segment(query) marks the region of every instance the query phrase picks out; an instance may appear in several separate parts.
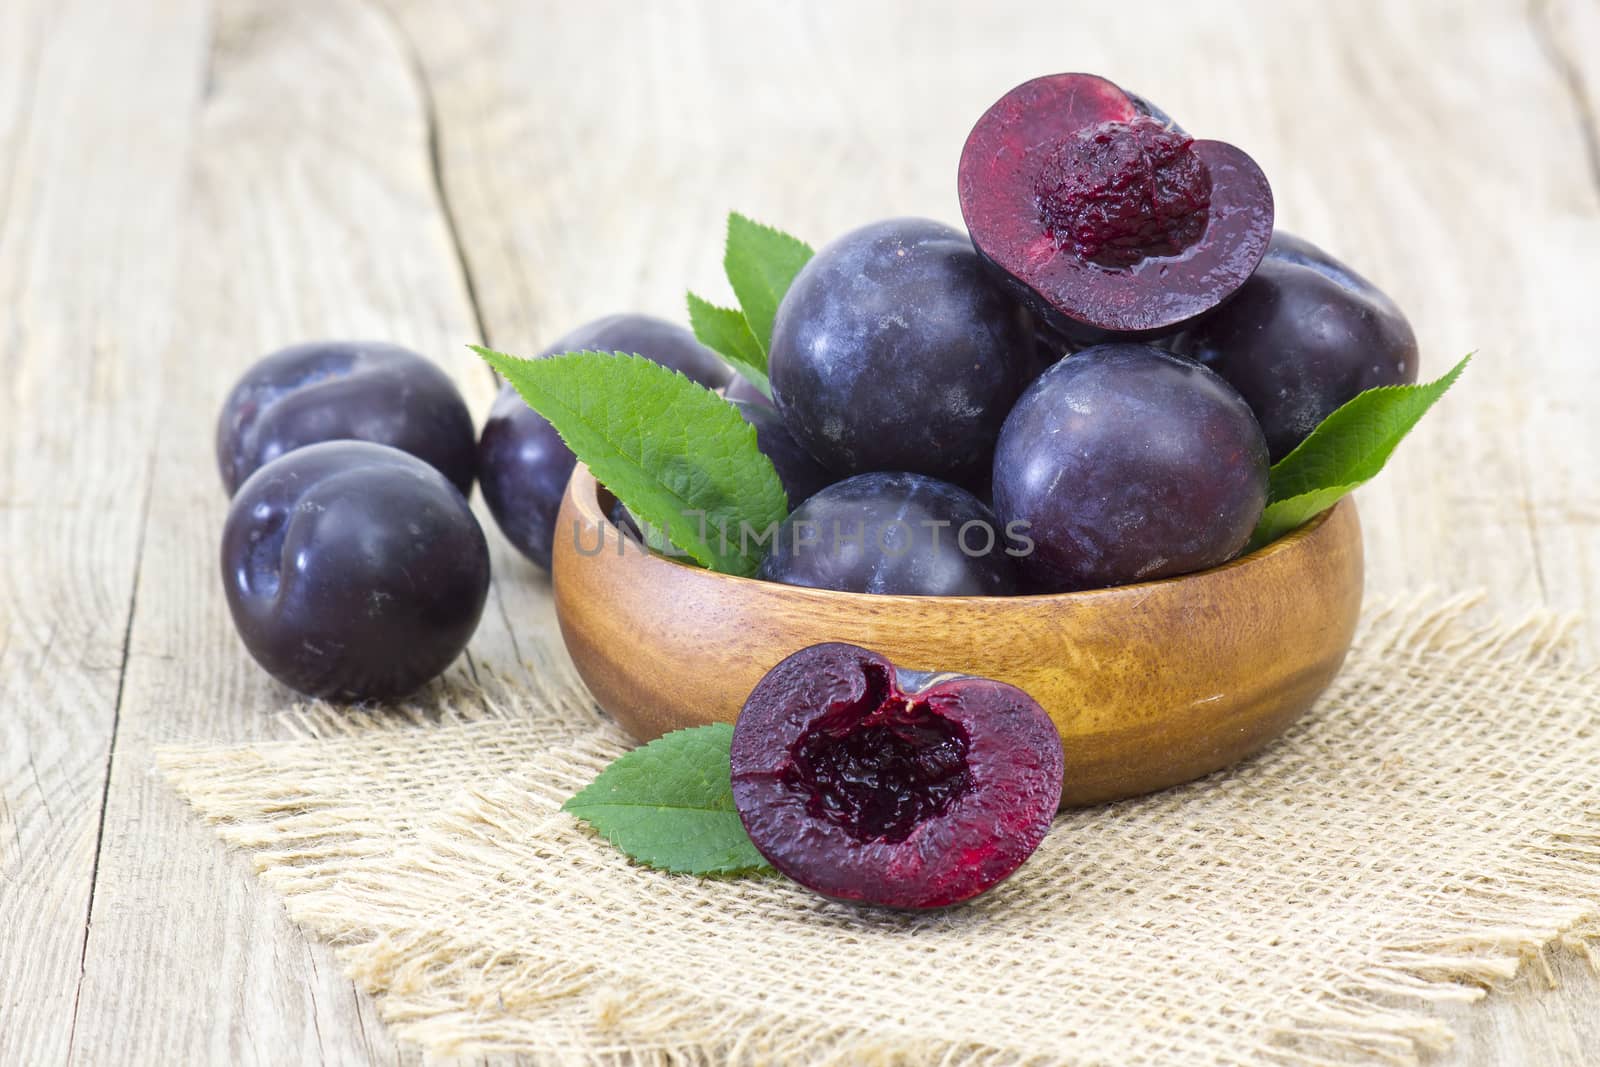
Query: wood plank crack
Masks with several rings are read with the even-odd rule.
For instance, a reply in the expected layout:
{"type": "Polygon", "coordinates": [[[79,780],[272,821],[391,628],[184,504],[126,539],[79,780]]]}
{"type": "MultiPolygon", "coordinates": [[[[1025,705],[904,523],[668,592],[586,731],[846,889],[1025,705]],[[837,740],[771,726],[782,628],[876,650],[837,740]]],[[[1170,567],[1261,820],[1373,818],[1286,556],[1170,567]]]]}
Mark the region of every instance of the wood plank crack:
{"type": "Polygon", "coordinates": [[[425,126],[425,139],[431,183],[448,234],[450,246],[465,286],[467,298],[480,343],[488,345],[489,338],[472,268],[464,248],[458,219],[448,193],[442,156],[439,114],[433,90],[422,57],[401,20],[384,3],[371,3],[370,8],[381,17],[398,43],[416,92],[425,126]]]}
{"type": "Polygon", "coordinates": [[[129,599],[121,648],[121,654],[96,831],[93,862],[91,868],[79,967],[68,1039],[66,1062],[72,1064],[84,982],[87,975],[88,960],[104,845],[105,832],[131,649],[131,642],[137,611],[141,574],[144,561],[153,495],[155,458],[159,448],[161,433],[159,425],[152,436],[152,443],[147,455],[144,482],[145,490],[141,505],[129,599]]]}

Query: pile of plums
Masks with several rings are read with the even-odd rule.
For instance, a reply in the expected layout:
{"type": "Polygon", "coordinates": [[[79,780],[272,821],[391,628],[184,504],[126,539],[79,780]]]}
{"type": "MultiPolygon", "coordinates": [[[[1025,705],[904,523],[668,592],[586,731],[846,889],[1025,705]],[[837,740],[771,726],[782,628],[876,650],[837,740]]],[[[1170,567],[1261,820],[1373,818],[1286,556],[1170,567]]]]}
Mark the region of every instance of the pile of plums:
{"type": "MultiPolygon", "coordinates": [[[[752,425],[792,507],[758,573],[765,580],[862,593],[962,596],[1071,591],[1175,576],[1224,563],[1244,549],[1267,501],[1268,469],[1336,408],[1366,388],[1417,379],[1417,340],[1393,300],[1315,245],[1273,229],[1273,194],[1255,162],[1231,145],[1193,139],[1155,106],[1092,74],[1036,78],[1002,97],[975,125],[961,157],[958,190],[967,232],[928,219],[898,218],[867,225],[826,244],[795,278],[777,312],[769,352],[770,401],[682,327],[634,313],[597,320],[558,339],[543,354],[582,349],[639,353],[723,394],[752,425]]],[[[451,381],[421,356],[387,344],[330,343],[286,349],[254,366],[229,396],[218,427],[218,458],[233,501],[222,548],[230,605],[248,648],[273,675],[302,692],[348,700],[399,696],[434,676],[462,650],[483,607],[489,573],[484,539],[464,500],[475,478],[507,539],[538,566],[550,567],[556,512],[576,460],[549,423],[504,386],[479,437],[451,381]]]]}

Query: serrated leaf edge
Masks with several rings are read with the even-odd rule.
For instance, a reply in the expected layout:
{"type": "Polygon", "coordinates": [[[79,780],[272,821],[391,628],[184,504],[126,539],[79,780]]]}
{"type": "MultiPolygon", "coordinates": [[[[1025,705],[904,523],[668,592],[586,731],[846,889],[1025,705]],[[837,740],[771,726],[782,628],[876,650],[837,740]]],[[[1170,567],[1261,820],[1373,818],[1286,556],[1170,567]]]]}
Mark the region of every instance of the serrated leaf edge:
{"type": "MultiPolygon", "coordinates": [[[[673,535],[681,524],[693,529],[684,513],[698,511],[652,474],[649,478],[680,506],[678,515],[665,524],[654,524],[666,531],[667,538],[677,547],[686,552],[701,566],[720,573],[741,573],[747,576],[754,573],[762,560],[735,551],[733,555],[749,566],[742,572],[728,572],[721,569],[722,560],[712,551],[709,539],[702,541],[698,536],[690,536],[683,540],[673,535]]],[[[608,356],[639,361],[674,375],[726,404],[716,393],[679,372],[636,354],[618,351],[608,352],[597,350],[575,350],[535,359],[514,356],[478,345],[469,345],[468,346],[510,382],[510,377],[499,363],[506,362],[523,364],[542,363],[552,359],[581,355],[608,356]]],[[[741,424],[740,433],[744,434],[752,454],[759,457],[771,470],[772,479],[781,491],[781,483],[768,457],[758,449],[755,428],[733,412],[741,424]]],[[[623,505],[642,514],[649,509],[638,509],[634,503],[617,494],[623,505]]],[[[552,420],[548,420],[568,447],[573,447],[567,436],[552,420]]],[[[632,458],[615,445],[610,445],[619,458],[633,463],[632,458]]],[[[514,387],[529,406],[534,407],[514,381],[514,387]]],[[[644,463],[638,462],[636,466],[644,470],[644,463]]]]}
{"type": "MultiPolygon", "coordinates": [[[[749,312],[734,280],[731,262],[734,256],[734,240],[736,224],[777,238],[794,246],[796,250],[804,253],[806,263],[815,256],[815,249],[808,243],[781,229],[758,221],[736,211],[729,211],[724,246],[723,266],[725,274],[741,306],[741,313],[751,334],[756,340],[764,358],[770,353],[771,335],[763,337],[750,318],[749,312]]],[[[758,270],[757,274],[762,277],[762,285],[770,295],[775,311],[788,291],[778,292],[764,279],[765,271],[758,270]]]]}
{"type": "Polygon", "coordinates": [[[1299,453],[1319,430],[1357,400],[1372,393],[1401,391],[1433,392],[1426,407],[1388,446],[1389,455],[1371,474],[1352,482],[1319,486],[1302,490],[1291,495],[1270,498],[1243,554],[1255,551],[1281,538],[1331,508],[1352,492],[1371,481],[1385,468],[1395,449],[1455,383],[1477,353],[1467,354],[1445,374],[1430,382],[1375,387],[1364,391],[1331,413],[1294,449],[1273,467],[1273,472],[1277,472],[1299,453]],[[1336,494],[1326,505],[1300,522],[1289,525],[1272,521],[1275,513],[1280,514],[1294,504],[1312,496],[1322,496],[1331,493],[1336,494]]]}
{"type": "Polygon", "coordinates": [[[770,382],[764,366],[757,366],[740,353],[729,351],[727,346],[718,343],[700,330],[701,316],[697,314],[697,305],[707,311],[728,316],[737,320],[744,326],[744,335],[765,358],[765,354],[756,338],[747,318],[741,310],[719,306],[691,291],[686,292],[686,302],[691,329],[700,342],[718,353],[738,373],[771,400],[770,382]]]}
{"type": "MultiPolygon", "coordinates": [[[[1435,380],[1427,382],[1378,386],[1361,392],[1325,417],[1295,448],[1272,466],[1272,474],[1291,469],[1293,464],[1304,461],[1303,454],[1318,446],[1312,440],[1328,424],[1340,419],[1340,415],[1363,398],[1375,395],[1399,393],[1433,393],[1427,406],[1417,418],[1397,436],[1389,447],[1390,454],[1419,423],[1422,417],[1448,392],[1477,353],[1469,353],[1448,371],[1435,380]]],[[[1301,489],[1287,496],[1268,497],[1270,502],[1292,499],[1335,486],[1315,486],[1308,489],[1301,489]]],[[[1358,486],[1377,476],[1387,464],[1387,457],[1377,470],[1351,485],[1358,486]]]]}
{"type": "Polygon", "coordinates": [[[675,864],[629,850],[622,845],[611,832],[599,825],[583,813],[583,809],[614,807],[653,807],[663,809],[738,815],[736,809],[717,809],[678,804],[607,803],[597,802],[580,803],[583,797],[597,786],[605,775],[618,764],[633,758],[677,735],[705,731],[726,732],[731,742],[732,727],[725,723],[713,723],[673,731],[624,753],[613,760],[585,787],[562,804],[561,810],[571,815],[624,854],[629,860],[651,869],[668,873],[693,875],[706,877],[775,874],[775,869],[765,861],[754,864],[715,864],[705,867],[696,867],[686,864],[675,864]]]}

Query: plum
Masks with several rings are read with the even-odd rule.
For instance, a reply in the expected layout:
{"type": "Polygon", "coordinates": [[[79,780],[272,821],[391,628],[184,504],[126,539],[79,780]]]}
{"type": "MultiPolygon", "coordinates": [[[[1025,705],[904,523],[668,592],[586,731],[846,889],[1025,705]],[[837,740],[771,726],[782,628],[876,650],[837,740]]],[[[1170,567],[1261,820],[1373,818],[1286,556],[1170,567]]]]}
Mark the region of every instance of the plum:
{"type": "Polygon", "coordinates": [[[259,467],[299,447],[331,440],[361,440],[396,447],[429,463],[445,474],[463,494],[470,493],[476,465],[473,419],[455,384],[438,366],[409,349],[382,342],[324,341],[296,345],[274,352],[254,364],[239,380],[226,398],[216,428],[216,453],[224,484],[230,495],[259,467]]]}
{"type": "Polygon", "coordinates": [[[832,643],[803,648],[778,664],[756,685],[736,721],[730,755],[734,804],[754,845],[780,873],[821,894],[838,899],[909,909],[939,908],[973,898],[1012,874],[1039,846],[1059,805],[1065,768],[1060,736],[1045,711],[1026,693],[1007,684],[980,678],[901,671],[881,655],[848,644],[832,643]]]}
{"type": "Polygon", "coordinates": [[[772,406],[742,401],[730,401],[745,421],[756,429],[758,449],[770,459],[788,498],[791,510],[837,480],[816,461],[790,433],[785,422],[772,406]]]}
{"type": "Polygon", "coordinates": [[[221,545],[221,566],[227,600],[237,629],[249,652],[270,675],[302,694],[341,701],[380,701],[404,697],[443,671],[464,649],[479,621],[489,587],[490,569],[486,538],[459,490],[435,468],[395,448],[363,442],[335,441],[299,448],[258,469],[239,489],[229,509],[221,545]]]}
{"type": "Polygon", "coordinates": [[[931,596],[1005,596],[1016,590],[1016,568],[1011,554],[1026,551],[1026,541],[1000,529],[993,513],[976,497],[958,486],[910,472],[874,472],[838,482],[805,501],[778,529],[773,546],[757,572],[761,579],[816,588],[879,594],[931,596]]]}
{"type": "Polygon", "coordinates": [[[1104,587],[1183,574],[1223,563],[1244,548],[1266,504],[1269,460],[1262,431],[1242,397],[1219,376],[1193,361],[1144,344],[1124,342],[1091,347],[1060,361],[1033,384],[1007,419],[994,460],[994,507],[1001,521],[1025,529],[1035,548],[1017,562],[1030,587],[1044,593],[1104,587]]]}
{"type": "MultiPolygon", "coordinates": [[[[479,477],[484,497],[499,528],[520,553],[545,570],[550,568],[556,515],[576,459],[552,425],[524,402],[511,385],[505,384],[497,396],[478,442],[479,477]]],[[[538,354],[542,357],[575,350],[616,351],[639,355],[675,370],[712,390],[727,385],[732,369],[713,352],[699,343],[687,329],[651,316],[627,313],[610,315],[578,327],[538,354]]]]}
{"type": "Polygon", "coordinates": [[[1273,461],[1281,459],[1337,408],[1367,388],[1416,382],[1419,370],[1417,339],[1401,309],[1377,287],[1311,243],[1280,231],[1275,233],[1262,264],[1231,300],[1176,336],[1174,348],[1215,370],[1244,396],[1263,427],[1273,461]]]}
{"type": "Polygon", "coordinates": [[[822,464],[841,477],[875,471],[913,471],[960,483],[982,481],[1004,416],[1038,367],[1031,317],[992,281],[965,235],[939,222],[899,217],[862,227],[829,243],[799,272],[781,303],[774,324],[768,369],[775,403],[792,433],[822,464]]]}
{"type": "Polygon", "coordinates": [[[958,195],[977,252],[1043,317],[1080,344],[1165,332],[1216,307],[1244,283],[1266,252],[1274,216],[1272,192],[1259,167],[1243,151],[1221,142],[1192,139],[1159,109],[1102,78],[1087,74],[1058,74],[1030,80],[1007,93],[982,115],[967,139],[959,164],[958,195]]]}

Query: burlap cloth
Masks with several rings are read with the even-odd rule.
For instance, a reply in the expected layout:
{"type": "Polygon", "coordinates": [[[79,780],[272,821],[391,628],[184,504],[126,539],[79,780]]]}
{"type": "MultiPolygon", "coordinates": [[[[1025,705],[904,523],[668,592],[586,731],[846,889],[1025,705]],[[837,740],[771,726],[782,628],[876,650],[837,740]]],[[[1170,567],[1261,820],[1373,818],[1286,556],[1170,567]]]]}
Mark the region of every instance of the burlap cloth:
{"type": "Polygon", "coordinates": [[[1446,999],[1473,998],[1557,941],[1588,953],[1600,913],[1600,675],[1574,661],[1560,621],[1538,615],[1515,623],[1484,619],[1468,598],[1424,598],[1370,610],[1344,672],[1314,711],[1264,754],[1233,770],[1154,796],[1060,816],[1040,851],[1010,880],[970,905],[931,915],[890,914],[831,903],[781,879],[701,880],[638,869],[558,807],[628,743],[593,706],[569,667],[545,667],[541,692],[490,681],[400,716],[305,708],[288,716],[294,739],[250,746],[166,748],[160,763],[173,784],[227,841],[245,850],[298,924],[329,942],[401,1036],[437,1056],[512,1051],[539,1063],[1408,1063],[1451,1036],[1429,1007],[1446,999]]]}

